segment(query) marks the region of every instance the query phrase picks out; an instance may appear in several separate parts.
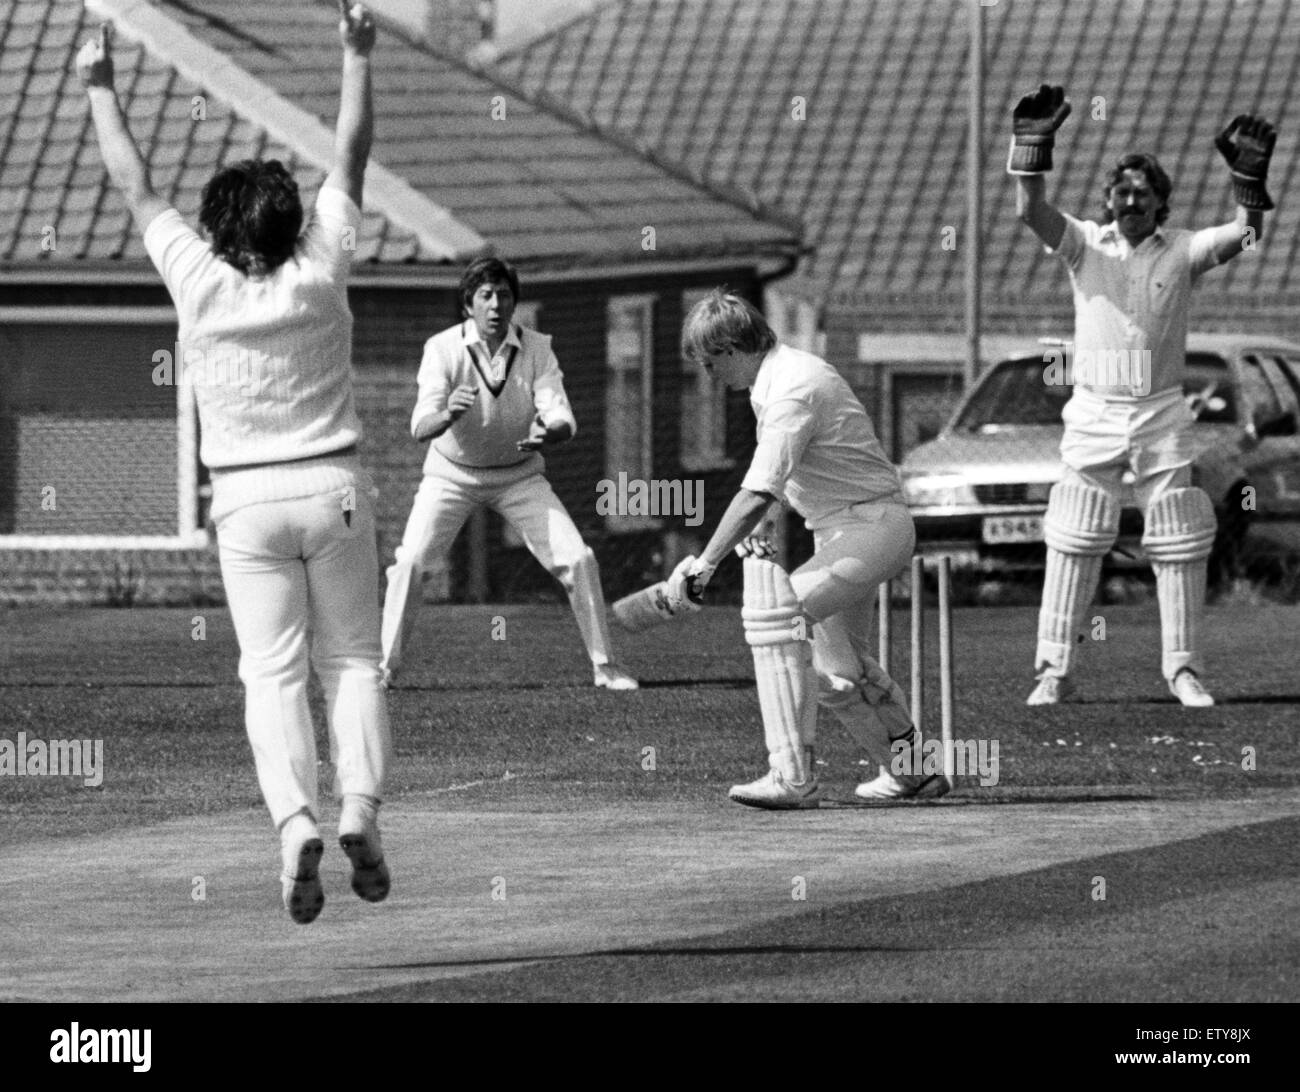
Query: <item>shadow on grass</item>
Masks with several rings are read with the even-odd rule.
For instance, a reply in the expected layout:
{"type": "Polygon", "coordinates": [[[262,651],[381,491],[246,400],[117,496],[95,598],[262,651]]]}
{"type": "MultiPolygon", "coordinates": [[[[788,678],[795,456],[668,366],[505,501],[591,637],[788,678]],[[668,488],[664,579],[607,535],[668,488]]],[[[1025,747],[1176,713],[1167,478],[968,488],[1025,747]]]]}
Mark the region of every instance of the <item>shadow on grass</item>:
{"type": "MultiPolygon", "coordinates": [[[[1123,1000],[1196,998],[1216,988],[1226,997],[1287,988],[1288,959],[1295,956],[1255,921],[1241,920],[1229,911],[1207,923],[1207,902],[1247,899],[1252,886],[1300,881],[1300,816],[1224,830],[1164,845],[1085,858],[1031,871],[932,890],[815,907],[709,936],[571,955],[542,953],[464,960],[429,959],[385,966],[389,970],[435,971],[469,968],[513,968],[432,980],[316,1000],[439,1001],[575,999],[591,1002],[743,995],[752,983],[756,996],[801,989],[840,989],[842,999],[861,999],[899,986],[914,999],[943,1000],[984,992],[1020,1000],[1104,991],[1127,991],[1123,1000]],[[1148,981],[1135,969],[1163,959],[1159,973],[1185,977],[1186,985],[1148,981]],[[1275,976],[1260,975],[1257,962],[1276,961],[1275,976]],[[994,960],[998,982],[980,979],[990,973],[986,955],[994,960]],[[968,953],[968,962],[941,958],[948,953],[968,953]],[[1103,898],[1096,898],[1097,882],[1104,879],[1103,898]],[[1232,985],[1212,975],[1232,975],[1232,985]]],[[[1286,920],[1274,924],[1285,936],[1286,920]]]]}
{"type": "Polygon", "coordinates": [[[1042,789],[1019,793],[1011,790],[994,795],[974,789],[968,796],[960,788],[940,799],[882,801],[873,803],[847,797],[821,800],[821,809],[867,811],[895,808],[944,808],[974,806],[1042,805],[1049,804],[1133,803],[1152,802],[1163,798],[1147,792],[1132,793],[1064,791],[1058,795],[1042,789]]]}
{"type": "MultiPolygon", "coordinates": [[[[1130,696],[1107,698],[1082,698],[1074,697],[1060,704],[1067,706],[1179,706],[1178,700],[1171,695],[1156,697],[1134,697],[1130,696]]],[[[1277,705],[1300,704],[1300,694],[1274,694],[1270,695],[1242,695],[1224,698],[1216,696],[1215,705],[1277,705]]]]}

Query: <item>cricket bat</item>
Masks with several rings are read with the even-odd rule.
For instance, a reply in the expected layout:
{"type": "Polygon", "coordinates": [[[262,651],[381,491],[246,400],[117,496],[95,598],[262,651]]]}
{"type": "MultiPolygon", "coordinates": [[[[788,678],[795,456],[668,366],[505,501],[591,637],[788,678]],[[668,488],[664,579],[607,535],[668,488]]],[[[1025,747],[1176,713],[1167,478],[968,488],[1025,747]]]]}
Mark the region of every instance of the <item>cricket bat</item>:
{"type": "Polygon", "coordinates": [[[661,581],[651,586],[622,598],[614,603],[611,609],[615,619],[623,629],[633,632],[640,632],[670,621],[677,620],[693,611],[686,606],[675,607],[674,602],[668,595],[668,581],[661,581]]]}

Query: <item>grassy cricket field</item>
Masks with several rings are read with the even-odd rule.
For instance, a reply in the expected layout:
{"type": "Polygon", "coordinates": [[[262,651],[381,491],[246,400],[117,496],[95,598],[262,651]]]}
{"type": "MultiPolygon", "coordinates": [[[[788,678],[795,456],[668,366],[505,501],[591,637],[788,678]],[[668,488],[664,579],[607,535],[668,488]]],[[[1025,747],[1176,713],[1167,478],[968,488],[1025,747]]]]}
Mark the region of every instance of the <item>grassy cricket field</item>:
{"type": "MultiPolygon", "coordinates": [[[[396,753],[383,822],[395,887],[386,904],[364,905],[349,892],[344,859],[329,839],[335,819],[325,730],[320,727],[326,908],[313,926],[294,926],[279,904],[277,843],[261,805],[243,725],[236,645],[225,610],[8,610],[0,618],[0,740],[103,740],[102,784],[71,776],[0,775],[0,998],[41,1000],[298,999],[455,1000],[1300,1000],[1300,746],[1299,607],[1232,600],[1209,608],[1206,682],[1220,701],[1212,710],[1182,710],[1159,677],[1159,620],[1154,602],[1093,608],[1073,703],[1029,710],[1035,609],[966,607],[956,611],[956,738],[997,744],[996,777],[965,777],[945,800],[878,808],[853,805],[852,787],[870,774],[835,722],[823,718],[816,756],[830,802],[817,811],[769,814],[729,804],[725,789],[766,767],[752,669],[736,609],[718,607],[636,638],[616,633],[622,661],[644,681],[639,693],[595,691],[571,616],[561,604],[428,608],[421,617],[411,666],[389,699],[396,753]]],[[[898,646],[893,668],[906,687],[907,647],[898,646]]],[[[927,729],[939,703],[931,677],[927,729]]]]}

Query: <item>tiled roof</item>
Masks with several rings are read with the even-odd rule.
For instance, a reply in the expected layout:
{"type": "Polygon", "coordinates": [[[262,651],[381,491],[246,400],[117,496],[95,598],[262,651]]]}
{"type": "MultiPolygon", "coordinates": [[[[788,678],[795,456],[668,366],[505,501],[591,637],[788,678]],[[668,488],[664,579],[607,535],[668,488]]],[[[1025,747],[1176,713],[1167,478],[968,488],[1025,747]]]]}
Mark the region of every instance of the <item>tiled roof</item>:
{"type": "MultiPolygon", "coordinates": [[[[376,133],[371,159],[410,184],[417,193],[487,239],[492,248],[532,268],[568,268],[652,260],[786,255],[798,244],[796,230],[647,157],[557,110],[536,106],[451,58],[438,57],[383,28],[375,55],[376,133]],[[657,231],[654,252],[641,248],[645,225],[657,231]],[[492,120],[493,106],[504,106],[505,120],[492,120]]],[[[76,51],[98,22],[80,4],[63,0],[17,0],[0,9],[0,100],[17,106],[0,119],[0,265],[62,259],[144,259],[144,252],[120,198],[106,180],[73,64],[76,51]],[[58,245],[53,255],[40,246],[51,225],[58,245]]],[[[218,164],[249,156],[278,157],[296,174],[305,193],[315,190],[325,172],[254,121],[263,103],[224,102],[208,94],[205,121],[192,120],[193,98],[206,90],[177,71],[173,61],[119,38],[114,49],[118,85],[133,133],[148,157],[154,186],[193,222],[202,186],[218,164]]],[[[332,128],[338,107],[339,63],[336,4],[305,0],[242,0],[236,7],[211,0],[161,1],[152,7],[265,85],[270,100],[281,96],[332,128]]],[[[386,263],[438,260],[415,236],[369,207],[358,256],[386,263]]]]}
{"type": "MultiPolygon", "coordinates": [[[[76,52],[99,24],[79,3],[18,0],[0,9],[0,102],[14,105],[0,116],[0,263],[7,268],[33,262],[62,262],[67,259],[148,261],[138,231],[134,229],[122,198],[108,181],[95,140],[84,93],[72,67],[76,52]]],[[[218,99],[204,98],[205,119],[198,123],[191,117],[202,88],[180,76],[171,66],[121,38],[114,46],[117,86],[133,134],[149,162],[153,186],[193,222],[196,218],[200,191],[219,163],[250,157],[278,158],[294,173],[305,192],[315,191],[326,172],[302,161],[292,149],[218,99]]],[[[416,239],[373,212],[368,212],[358,249],[360,258],[402,262],[417,255],[416,239]]]]}
{"type": "MultiPolygon", "coordinates": [[[[612,0],[597,10],[497,61],[498,68],[530,93],[548,92],[600,125],[623,130],[715,183],[751,190],[763,201],[798,212],[815,255],[800,266],[804,289],[843,300],[961,297],[964,259],[968,3],[928,0],[612,0]],[[957,227],[957,249],[943,249],[944,227],[957,227]],[[806,100],[806,120],[795,119],[794,97],[806,100]]],[[[1225,166],[1213,147],[1214,134],[1236,113],[1261,111],[1281,133],[1269,179],[1279,209],[1266,220],[1266,239],[1256,257],[1235,261],[1204,283],[1227,300],[1300,293],[1300,157],[1288,105],[1300,90],[1300,4],[1273,0],[1013,0],[984,6],[986,113],[984,149],[985,301],[1059,303],[1064,275],[1014,216],[1014,185],[1004,171],[1011,108],[1018,97],[1043,82],[1064,83],[1075,107],[1060,136],[1049,194],[1058,207],[1081,217],[1097,218],[1105,174],[1118,155],[1141,146],[1156,152],[1174,180],[1171,226],[1195,227],[1229,221],[1234,214],[1225,166]]]]}

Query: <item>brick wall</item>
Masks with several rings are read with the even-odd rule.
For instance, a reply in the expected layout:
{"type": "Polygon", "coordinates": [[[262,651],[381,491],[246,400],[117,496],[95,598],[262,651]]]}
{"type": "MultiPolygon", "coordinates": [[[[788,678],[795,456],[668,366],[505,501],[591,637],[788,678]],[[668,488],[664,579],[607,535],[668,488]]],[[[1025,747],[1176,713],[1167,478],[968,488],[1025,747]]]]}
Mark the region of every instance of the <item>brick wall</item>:
{"type": "Polygon", "coordinates": [[[143,551],[139,550],[20,550],[0,548],[0,606],[43,605],[147,606],[176,605],[205,606],[224,602],[216,551],[214,547],[204,550],[143,551]]]}

